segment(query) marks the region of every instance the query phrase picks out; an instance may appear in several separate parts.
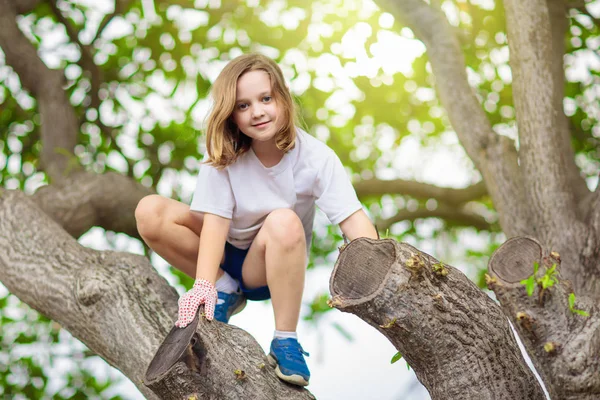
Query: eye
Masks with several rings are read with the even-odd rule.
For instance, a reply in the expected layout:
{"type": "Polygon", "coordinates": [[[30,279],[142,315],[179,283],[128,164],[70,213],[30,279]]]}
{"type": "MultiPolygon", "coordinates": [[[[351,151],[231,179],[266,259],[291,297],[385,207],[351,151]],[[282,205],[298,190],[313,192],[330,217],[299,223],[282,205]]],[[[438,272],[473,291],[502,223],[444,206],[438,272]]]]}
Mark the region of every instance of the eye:
{"type": "Polygon", "coordinates": [[[243,110],[247,109],[248,105],[249,104],[243,103],[239,103],[237,107],[239,110],[243,110]]]}
{"type": "Polygon", "coordinates": [[[271,101],[272,100],[272,96],[264,96],[263,98],[263,102],[265,102],[266,103],[271,101]]]}

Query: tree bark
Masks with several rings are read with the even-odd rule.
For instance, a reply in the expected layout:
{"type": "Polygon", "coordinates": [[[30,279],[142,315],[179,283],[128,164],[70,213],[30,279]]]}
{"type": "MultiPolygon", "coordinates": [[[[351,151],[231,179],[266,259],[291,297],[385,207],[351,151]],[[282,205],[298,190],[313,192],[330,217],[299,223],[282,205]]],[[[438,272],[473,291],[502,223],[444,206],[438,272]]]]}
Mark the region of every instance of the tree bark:
{"type": "Polygon", "coordinates": [[[412,367],[418,378],[429,391],[432,399],[545,399],[543,391],[522,357],[505,316],[497,305],[460,272],[411,246],[390,239],[376,240],[362,238],[351,242],[342,251],[336,264],[330,281],[331,305],[343,311],[355,314],[386,336],[412,367]]]}
{"type": "Polygon", "coordinates": [[[479,230],[490,230],[492,225],[488,222],[484,216],[475,213],[467,210],[463,207],[452,207],[445,204],[438,204],[434,209],[420,208],[414,211],[404,210],[398,211],[394,216],[387,219],[382,219],[376,220],[376,225],[379,230],[384,231],[391,227],[395,223],[403,221],[413,221],[420,218],[442,218],[444,221],[469,227],[473,227],[479,230]]]}
{"type": "Polygon", "coordinates": [[[553,400],[557,399],[590,400],[600,398],[600,321],[597,304],[585,296],[577,294],[574,308],[583,310],[591,315],[585,317],[569,309],[569,296],[573,291],[572,284],[560,276],[561,262],[560,255],[544,249],[540,243],[530,238],[515,238],[508,241],[493,254],[489,262],[490,278],[487,285],[496,293],[504,311],[511,319],[526,347],[553,400]],[[536,278],[541,278],[552,265],[557,265],[556,276],[559,282],[548,288],[544,289],[537,283],[532,296],[528,296],[524,285],[519,283],[533,274],[534,263],[538,263],[540,267],[536,278]]]}
{"type": "Polygon", "coordinates": [[[72,152],[77,142],[78,126],[74,110],[63,88],[65,81],[62,71],[49,69],[37,55],[37,50],[31,42],[21,32],[16,23],[17,11],[14,4],[8,0],[0,0],[0,46],[5,54],[7,64],[11,66],[19,76],[22,86],[36,98],[41,119],[41,133],[42,149],[40,159],[44,169],[49,176],[56,181],[60,181],[75,168],[81,168],[72,152]]]}
{"type": "Polygon", "coordinates": [[[98,174],[87,172],[79,172],[72,174],[59,183],[41,187],[32,197],[36,204],[70,234],[76,239],[93,226],[98,226],[111,231],[125,233],[130,236],[139,238],[134,213],[138,203],[145,196],[154,193],[132,179],[113,172],[98,174]]]}
{"type": "MultiPolygon", "coordinates": [[[[160,398],[145,386],[144,376],[154,354],[173,326],[177,312],[177,293],[152,267],[145,257],[126,253],[90,250],[82,246],[20,191],[0,190],[0,281],[14,294],[27,304],[58,323],[110,364],[124,373],[148,399],[160,398]]],[[[182,388],[201,387],[204,398],[215,399],[253,398],[268,399],[307,399],[313,397],[308,391],[289,387],[278,379],[270,367],[260,368],[260,363],[266,363],[266,356],[254,339],[244,331],[218,322],[201,320],[196,336],[206,355],[203,362],[194,361],[201,366],[200,372],[188,369],[180,362],[175,366],[181,374],[175,379],[182,388]],[[240,379],[236,369],[243,370],[246,378],[240,379]]],[[[179,393],[171,387],[172,393],[179,393]]]]}
{"type": "Polygon", "coordinates": [[[163,400],[188,398],[213,399],[263,399],[300,400],[314,399],[311,393],[300,387],[282,384],[269,364],[267,358],[253,337],[241,329],[214,321],[208,322],[197,314],[193,322],[184,329],[173,327],[152,361],[146,374],[145,383],[163,400]],[[223,337],[223,341],[208,341],[201,338],[223,337]]]}
{"type": "Polygon", "coordinates": [[[42,0],[15,0],[14,3],[15,9],[18,14],[26,14],[32,11],[33,11],[42,0]]]}
{"type": "Polygon", "coordinates": [[[432,198],[443,202],[450,205],[458,205],[477,200],[488,194],[484,183],[480,182],[474,185],[462,189],[458,189],[438,186],[415,181],[401,180],[403,179],[389,180],[370,179],[359,181],[353,185],[359,197],[375,196],[379,197],[385,194],[400,194],[422,199],[428,199],[432,198]]]}
{"type": "Polygon", "coordinates": [[[554,81],[552,67],[553,51],[549,12],[546,0],[531,0],[526,2],[506,0],[505,4],[511,68],[513,77],[513,96],[518,124],[520,143],[519,155],[524,178],[526,198],[531,210],[534,230],[533,235],[542,239],[545,245],[552,247],[571,244],[565,243],[566,227],[574,229],[582,225],[576,217],[576,203],[574,194],[568,182],[568,176],[564,166],[562,147],[556,145],[563,142],[557,123],[557,114],[562,112],[562,98],[555,97],[556,85],[561,83],[554,81]]]}
{"type": "Polygon", "coordinates": [[[533,235],[546,247],[561,253],[567,267],[562,274],[572,281],[580,294],[600,298],[600,281],[597,269],[592,264],[598,260],[595,254],[585,255],[586,248],[593,242],[592,247],[598,243],[594,233],[578,216],[579,212],[574,188],[570,178],[573,172],[566,165],[563,135],[561,131],[562,99],[558,99],[556,93],[562,93],[562,89],[555,86],[563,84],[563,80],[557,78],[554,63],[558,46],[553,44],[550,22],[550,13],[546,0],[534,0],[525,2],[505,0],[507,28],[511,58],[510,63],[513,74],[513,95],[518,123],[520,143],[519,155],[525,180],[525,190],[531,216],[533,235]],[[582,263],[582,258],[589,259],[582,263]]]}
{"type": "Polygon", "coordinates": [[[577,210],[579,219],[582,220],[586,210],[580,206],[590,192],[581,172],[575,162],[575,153],[571,144],[571,134],[568,119],[564,112],[563,102],[564,98],[565,80],[564,60],[565,50],[565,39],[569,24],[567,16],[567,7],[564,0],[547,0],[550,21],[550,25],[552,40],[552,56],[550,64],[552,74],[554,94],[552,102],[556,112],[555,116],[556,120],[555,126],[559,133],[559,142],[555,143],[561,157],[559,160],[561,167],[565,172],[567,179],[567,183],[571,186],[576,200],[579,205],[577,210]]]}
{"type": "Polygon", "coordinates": [[[422,0],[376,0],[377,4],[384,10],[390,13],[398,20],[406,24],[425,45],[436,81],[437,92],[461,143],[483,177],[484,182],[498,212],[502,229],[508,236],[530,234],[529,215],[524,201],[523,180],[518,166],[516,149],[513,141],[494,132],[487,117],[468,82],[464,57],[455,33],[442,11],[433,7],[422,0]]]}

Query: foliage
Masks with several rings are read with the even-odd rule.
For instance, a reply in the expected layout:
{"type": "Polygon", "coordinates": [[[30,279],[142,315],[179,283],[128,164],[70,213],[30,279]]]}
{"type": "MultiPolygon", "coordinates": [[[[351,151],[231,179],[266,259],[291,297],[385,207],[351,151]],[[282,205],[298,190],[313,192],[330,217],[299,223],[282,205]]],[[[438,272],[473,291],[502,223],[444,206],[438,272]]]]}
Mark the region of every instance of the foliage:
{"type": "Polygon", "coordinates": [[[0,398],[15,399],[121,399],[111,388],[122,379],[116,379],[113,375],[102,378],[100,372],[107,374],[108,369],[103,360],[94,355],[57,324],[27,307],[1,287],[0,292],[0,324],[2,328],[0,338],[0,398]],[[62,375],[55,372],[58,368],[62,370],[62,375]]]}
{"type": "MultiPolygon", "coordinates": [[[[402,354],[399,352],[397,352],[392,358],[390,363],[393,364],[400,360],[402,358],[402,354]]],[[[407,369],[410,370],[410,366],[407,361],[406,363],[407,369]]]]}
{"type": "Polygon", "coordinates": [[[535,289],[536,284],[541,287],[542,291],[553,286],[553,285],[558,283],[557,271],[556,270],[557,265],[553,264],[550,268],[547,268],[542,276],[538,277],[539,263],[535,261],[534,266],[534,273],[528,278],[519,282],[524,285],[525,285],[528,296],[532,296],[535,289]]]}
{"type": "Polygon", "coordinates": [[[571,312],[578,314],[582,316],[587,317],[589,316],[589,313],[583,310],[577,309],[574,307],[576,299],[576,297],[574,293],[570,293],[568,300],[569,304],[569,308],[571,312]]]}
{"type": "MultiPolygon", "coordinates": [[[[260,0],[234,1],[182,0],[118,1],[123,9],[111,10],[109,2],[60,1],[58,7],[93,55],[96,70],[86,71],[80,46],[73,42],[46,2],[17,21],[49,67],[64,70],[67,94],[79,117],[80,131],[75,156],[86,169],[98,172],[118,171],[167,196],[189,203],[203,148],[201,140],[208,91],[217,71],[230,59],[246,51],[261,51],[275,58],[283,69],[299,106],[304,127],[335,150],[355,179],[410,179],[437,184],[437,174],[451,162],[461,167],[444,185],[464,187],[482,179],[459,145],[434,90],[434,82],[425,49],[410,30],[369,1],[349,0],[260,0]],[[105,30],[94,40],[100,20],[117,11],[105,30]],[[101,77],[96,88],[92,76],[101,77]]],[[[503,7],[495,3],[472,0],[445,0],[440,5],[459,34],[471,84],[496,133],[516,138],[516,129],[503,7]]],[[[589,179],[594,179],[600,164],[600,130],[597,95],[594,91],[600,71],[596,64],[577,62],[596,55],[600,28],[590,17],[578,11],[570,11],[567,36],[565,110],[574,131],[572,139],[578,165],[589,179]]],[[[0,186],[32,193],[48,180],[40,168],[40,118],[35,99],[21,88],[17,75],[5,64],[0,51],[0,186]]],[[[467,205],[491,222],[491,230],[482,232],[453,221],[433,218],[399,222],[391,226],[385,236],[408,242],[450,263],[467,270],[482,288],[485,261],[503,240],[491,200],[486,197],[467,205]]],[[[35,394],[34,398],[62,395],[45,390],[48,380],[44,363],[35,357],[15,358],[19,346],[39,344],[53,348],[58,344],[51,322],[20,304],[17,308],[30,317],[26,323],[9,318],[6,303],[21,303],[7,293],[1,299],[3,347],[0,351],[0,387],[7,393],[35,394]],[[28,371],[27,380],[13,381],[13,366],[28,371]],[[18,347],[5,342],[8,337],[17,341],[18,347]],[[9,337],[10,328],[19,333],[9,337]]],[[[363,198],[363,203],[374,219],[388,218],[403,210],[435,209],[435,201],[396,194],[363,198]]],[[[309,267],[332,264],[342,240],[339,230],[316,221],[309,267]]],[[[107,383],[97,382],[83,370],[78,378],[67,378],[69,389],[64,396],[101,396],[107,383]]],[[[316,322],[330,310],[320,295],[312,301],[304,320],[316,322]]],[[[525,284],[531,296],[536,282],[546,289],[556,282],[548,270],[539,283],[533,275],[525,284]]],[[[174,271],[182,284],[190,285],[189,277],[174,271]]],[[[83,350],[81,364],[91,357],[83,350]]]]}

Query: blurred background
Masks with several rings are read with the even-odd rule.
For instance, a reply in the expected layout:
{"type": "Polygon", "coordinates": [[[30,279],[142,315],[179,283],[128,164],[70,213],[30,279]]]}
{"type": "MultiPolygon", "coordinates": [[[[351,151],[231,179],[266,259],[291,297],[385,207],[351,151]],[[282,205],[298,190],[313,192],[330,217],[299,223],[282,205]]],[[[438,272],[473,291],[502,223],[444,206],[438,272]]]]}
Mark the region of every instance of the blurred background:
{"type": "MultiPolygon", "coordinates": [[[[406,242],[458,268],[484,289],[483,277],[489,256],[505,239],[498,225],[496,213],[485,191],[461,204],[445,204],[443,196],[427,195],[441,188],[470,188],[482,180],[461,146],[436,95],[425,46],[379,2],[351,0],[242,0],[238,1],[200,0],[49,0],[17,18],[19,28],[36,47],[40,58],[49,68],[64,70],[67,94],[79,117],[80,133],[75,153],[78,162],[93,172],[118,171],[165,195],[189,204],[204,146],[204,121],[210,106],[207,96],[212,82],[230,59],[250,51],[265,53],[279,62],[299,107],[302,127],[336,151],[356,185],[360,198],[382,235],[406,242]],[[398,184],[392,194],[369,193],[358,184],[366,181],[398,184]],[[422,185],[424,196],[408,195],[401,189],[415,183],[422,185]]],[[[299,331],[312,374],[309,390],[319,399],[426,399],[430,398],[404,360],[391,364],[396,350],[382,335],[354,316],[328,308],[328,281],[342,241],[339,229],[318,212],[299,331]]],[[[19,399],[136,399],[143,398],[134,385],[55,323],[29,308],[0,285],[0,397],[19,399]]],[[[443,11],[458,36],[464,54],[469,82],[496,133],[516,139],[515,111],[512,104],[511,75],[503,6],[495,0],[430,0],[443,11]]],[[[564,108],[572,126],[576,162],[593,186],[599,169],[600,27],[600,0],[570,10],[564,61],[566,76],[564,108]]],[[[18,75],[7,65],[0,50],[0,186],[32,193],[49,181],[39,169],[40,121],[35,99],[22,88],[18,75]]],[[[94,227],[78,239],[81,244],[95,249],[127,251],[149,256],[154,267],[182,294],[193,282],[173,269],[135,238],[94,227]]],[[[270,303],[252,303],[230,322],[253,334],[267,350],[274,327],[270,303]]]]}

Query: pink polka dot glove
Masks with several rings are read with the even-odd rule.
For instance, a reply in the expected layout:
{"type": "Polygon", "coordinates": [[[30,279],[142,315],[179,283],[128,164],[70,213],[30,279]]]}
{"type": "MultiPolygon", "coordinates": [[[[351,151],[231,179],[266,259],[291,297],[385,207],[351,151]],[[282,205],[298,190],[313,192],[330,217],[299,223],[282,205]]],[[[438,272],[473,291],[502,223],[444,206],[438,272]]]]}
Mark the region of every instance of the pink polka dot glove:
{"type": "Polygon", "coordinates": [[[190,324],[194,319],[200,305],[204,303],[204,313],[207,320],[212,320],[214,316],[215,305],[217,300],[217,291],[214,285],[205,279],[200,279],[195,282],[192,288],[188,292],[181,296],[178,302],[179,306],[178,320],[174,323],[176,327],[183,328],[190,324]]]}

